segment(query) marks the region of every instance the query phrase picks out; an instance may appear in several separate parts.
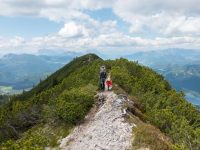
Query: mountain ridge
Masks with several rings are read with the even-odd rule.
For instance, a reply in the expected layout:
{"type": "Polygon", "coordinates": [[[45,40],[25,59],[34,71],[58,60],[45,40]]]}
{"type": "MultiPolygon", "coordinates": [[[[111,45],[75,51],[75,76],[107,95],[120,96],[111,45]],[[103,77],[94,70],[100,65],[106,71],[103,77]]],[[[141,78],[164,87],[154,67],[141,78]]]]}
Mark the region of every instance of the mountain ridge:
{"type": "Polygon", "coordinates": [[[177,93],[162,76],[156,73],[151,69],[135,62],[131,62],[125,59],[108,60],[104,60],[93,54],[89,54],[76,58],[68,64],[43,81],[33,89],[20,95],[12,97],[10,102],[4,105],[0,109],[0,135],[1,147],[5,149],[16,148],[26,149],[27,148],[32,149],[36,148],[43,149],[46,147],[57,147],[59,139],[66,137],[76,125],[80,124],[96,102],[94,97],[98,91],[99,69],[100,65],[106,65],[107,71],[111,73],[114,85],[113,91],[118,94],[124,93],[135,103],[127,108],[133,116],[133,121],[137,123],[142,122],[140,126],[133,131],[136,136],[133,146],[138,147],[147,147],[150,149],[157,149],[170,144],[170,147],[186,149],[191,146],[196,150],[199,146],[199,127],[200,125],[198,121],[199,116],[199,112],[196,108],[186,101],[181,93],[177,93]],[[161,133],[170,139],[163,141],[157,137],[161,137],[161,133]]]}

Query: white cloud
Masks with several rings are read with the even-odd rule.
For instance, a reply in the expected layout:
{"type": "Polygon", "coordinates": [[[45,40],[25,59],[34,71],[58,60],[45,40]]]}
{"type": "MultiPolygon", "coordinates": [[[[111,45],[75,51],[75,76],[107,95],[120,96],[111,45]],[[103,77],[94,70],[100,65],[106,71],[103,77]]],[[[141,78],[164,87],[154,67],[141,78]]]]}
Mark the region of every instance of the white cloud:
{"type": "Polygon", "coordinates": [[[176,47],[185,48],[199,48],[200,44],[200,0],[167,0],[163,1],[159,0],[85,0],[28,0],[0,0],[0,16],[30,16],[47,18],[50,20],[57,22],[61,22],[65,25],[56,33],[52,33],[51,35],[42,37],[36,37],[28,40],[18,37],[8,39],[6,38],[0,38],[0,51],[6,50],[11,51],[23,49],[25,51],[36,52],[40,49],[54,49],[75,50],[100,49],[102,50],[115,48],[122,52],[123,49],[130,51],[133,49],[144,49],[176,47]],[[124,28],[129,28],[130,34],[123,31],[118,28],[119,24],[116,20],[111,20],[99,21],[92,18],[87,14],[87,10],[92,11],[104,8],[110,8],[120,19],[129,24],[124,28]]]}
{"type": "Polygon", "coordinates": [[[34,38],[30,40],[25,40],[19,37],[11,39],[6,39],[0,38],[0,53],[7,53],[11,52],[20,53],[37,53],[38,50],[43,49],[55,50],[68,51],[79,51],[96,50],[103,51],[112,55],[115,53],[127,53],[127,52],[131,53],[140,50],[165,49],[163,48],[189,48],[198,49],[200,45],[200,38],[188,37],[181,37],[163,38],[157,37],[153,39],[144,38],[138,37],[134,37],[128,36],[122,33],[111,33],[109,34],[102,34],[98,36],[94,37],[79,37],[75,38],[65,37],[59,35],[55,35],[43,37],[34,38]]]}
{"type": "Polygon", "coordinates": [[[19,53],[23,52],[21,50],[21,46],[25,43],[25,39],[21,37],[17,36],[16,37],[10,38],[8,38],[0,37],[0,54],[2,55],[8,53],[19,53]]]}
{"type": "Polygon", "coordinates": [[[131,13],[146,15],[153,15],[157,14],[161,12],[177,13],[188,14],[199,14],[200,12],[199,4],[200,4],[199,0],[175,0],[177,1],[171,0],[167,0],[163,1],[157,0],[128,0],[124,1],[120,0],[116,0],[118,1],[114,4],[114,10],[115,8],[116,12],[121,13],[121,15],[126,14],[126,15],[130,13],[133,14],[131,13]]]}
{"type": "Polygon", "coordinates": [[[199,0],[167,0],[163,1],[157,0],[125,0],[127,1],[119,0],[72,0],[74,1],[68,0],[28,0],[14,0],[16,1],[8,0],[0,0],[0,15],[7,16],[16,16],[21,15],[30,16],[44,17],[54,21],[62,21],[67,22],[71,20],[87,20],[92,19],[87,14],[83,13],[85,9],[86,10],[92,10],[105,8],[109,8],[113,10],[116,15],[117,15],[125,21],[131,24],[130,32],[135,33],[144,32],[146,29],[159,34],[170,36],[195,35],[199,36],[200,28],[200,6],[199,8],[200,2],[199,0]]]}
{"type": "Polygon", "coordinates": [[[123,1],[119,0],[114,4],[113,8],[114,12],[125,21],[131,24],[130,31],[133,32],[140,32],[145,29],[151,30],[153,32],[164,35],[170,36],[195,35],[199,35],[200,29],[200,22],[199,24],[200,16],[200,1],[196,0],[176,0],[178,1],[170,0],[161,1],[159,0],[151,0],[153,1],[145,0],[129,0],[123,1]]]}
{"type": "Polygon", "coordinates": [[[0,6],[0,15],[5,16],[30,16],[45,17],[52,20],[56,20],[68,18],[75,16],[80,16],[80,13],[82,15],[84,14],[80,12],[83,10],[92,10],[111,7],[110,6],[113,4],[114,0],[97,0],[99,1],[93,0],[83,0],[85,1],[79,0],[30,0],[0,0],[1,5],[0,6]]]}
{"type": "Polygon", "coordinates": [[[165,34],[173,34],[176,33],[174,34],[186,35],[184,34],[191,35],[200,35],[200,16],[199,18],[193,17],[189,17],[181,16],[178,18],[177,16],[177,19],[172,22],[170,22],[165,30],[164,29],[165,34]]]}
{"type": "Polygon", "coordinates": [[[68,22],[70,23],[66,23],[62,29],[60,30],[58,34],[64,37],[67,37],[71,38],[80,37],[89,36],[90,33],[89,28],[88,30],[85,26],[77,24],[78,23],[72,22],[68,22]]]}
{"type": "Polygon", "coordinates": [[[24,43],[25,40],[21,37],[15,36],[17,37],[11,38],[6,38],[0,37],[0,48],[13,47],[13,48],[19,46],[24,43]]]}

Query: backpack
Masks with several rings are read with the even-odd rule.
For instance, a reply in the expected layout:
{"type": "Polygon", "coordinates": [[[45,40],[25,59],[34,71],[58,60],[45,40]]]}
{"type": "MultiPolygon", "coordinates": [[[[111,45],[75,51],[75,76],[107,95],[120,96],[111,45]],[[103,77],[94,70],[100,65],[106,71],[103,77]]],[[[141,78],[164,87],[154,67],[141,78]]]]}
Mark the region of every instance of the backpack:
{"type": "Polygon", "coordinates": [[[106,78],[106,67],[105,66],[101,66],[100,69],[100,78],[106,78]]]}

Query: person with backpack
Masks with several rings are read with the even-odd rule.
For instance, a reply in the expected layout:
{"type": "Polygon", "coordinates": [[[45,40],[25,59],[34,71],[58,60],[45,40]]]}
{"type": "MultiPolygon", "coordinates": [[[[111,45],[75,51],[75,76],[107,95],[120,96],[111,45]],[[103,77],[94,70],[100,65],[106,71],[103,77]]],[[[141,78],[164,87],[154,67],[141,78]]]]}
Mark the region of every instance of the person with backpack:
{"type": "Polygon", "coordinates": [[[106,71],[106,67],[105,66],[101,66],[100,69],[100,88],[101,90],[105,90],[105,83],[107,76],[106,71]]]}

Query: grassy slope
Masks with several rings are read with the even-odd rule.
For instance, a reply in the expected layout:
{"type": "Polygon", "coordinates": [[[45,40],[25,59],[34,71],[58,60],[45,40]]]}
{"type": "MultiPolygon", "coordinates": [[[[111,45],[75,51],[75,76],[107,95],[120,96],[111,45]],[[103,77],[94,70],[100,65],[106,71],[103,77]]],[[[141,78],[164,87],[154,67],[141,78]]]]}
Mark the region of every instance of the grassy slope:
{"type": "MultiPolygon", "coordinates": [[[[76,59],[55,73],[32,90],[31,91],[18,96],[13,97],[10,103],[3,106],[0,110],[0,140],[1,142],[5,141],[9,139],[19,139],[20,137],[27,136],[25,132],[33,127],[42,126],[46,125],[54,131],[54,127],[59,129],[60,124],[64,124],[70,127],[77,123],[77,121],[83,117],[89,109],[91,107],[92,101],[88,101],[87,105],[80,100],[80,97],[87,97],[86,101],[92,98],[92,100],[98,85],[98,77],[96,80],[95,78],[98,74],[99,67],[94,66],[94,64],[102,60],[95,55],[89,54],[76,59]],[[68,107],[71,111],[68,116],[63,116],[59,114],[66,111],[62,106],[68,107]],[[83,106],[86,108],[80,108],[79,106],[81,112],[76,116],[76,107],[78,104],[83,106]],[[74,97],[74,101],[70,100],[70,96],[66,96],[67,94],[71,94],[71,97],[74,97]],[[87,69],[92,66],[96,67],[96,69],[89,70],[87,69]],[[65,103],[65,99],[67,99],[69,103],[65,103]],[[74,118],[70,119],[71,114],[74,118]],[[95,80],[87,80],[91,78],[95,80]],[[96,74],[93,72],[96,71],[96,74]],[[83,91],[82,93],[79,91],[83,91]]],[[[19,143],[23,143],[27,141],[23,141],[19,143]]],[[[31,139],[32,142],[35,139],[31,139]]],[[[46,139],[47,141],[50,139],[46,139]]]]}
{"type": "MultiPolygon", "coordinates": [[[[176,148],[188,149],[190,147],[196,150],[199,146],[200,137],[199,120],[199,111],[185,100],[181,93],[176,93],[164,79],[164,78],[147,67],[141,66],[139,64],[122,59],[104,61],[97,56],[89,54],[76,59],[55,73],[32,90],[14,98],[10,103],[5,105],[0,111],[0,135],[1,141],[11,139],[18,139],[18,142],[10,141],[4,143],[4,147],[9,147],[16,146],[20,147],[23,145],[29,147],[31,146],[41,148],[48,145],[51,146],[55,146],[58,139],[62,136],[66,136],[71,128],[82,120],[94,102],[92,99],[98,86],[98,75],[100,65],[105,64],[107,67],[108,72],[111,72],[114,83],[121,87],[125,92],[131,96],[133,96],[134,106],[130,111],[141,120],[147,123],[140,126],[142,127],[135,131],[138,135],[142,136],[141,133],[146,133],[147,136],[154,138],[151,133],[144,132],[144,126],[149,128],[151,130],[155,129],[155,132],[159,134],[160,130],[171,138],[172,142],[176,144],[176,148]],[[148,125],[149,122],[158,128],[152,127],[148,125]],[[86,97],[84,101],[82,97],[86,97]]],[[[141,141],[140,146],[144,144],[145,146],[145,141],[138,140],[141,141]]],[[[151,143],[151,140],[147,140],[146,144],[151,143]]]]}
{"type": "Polygon", "coordinates": [[[74,60],[69,63],[62,68],[57,71],[50,76],[48,78],[41,82],[35,87],[30,91],[16,97],[16,99],[25,100],[26,100],[34,95],[46,90],[47,90],[62,82],[62,80],[66,78],[72,74],[70,73],[72,73],[89,64],[90,63],[89,61],[93,62],[94,61],[99,60],[103,60],[97,56],[93,54],[89,54],[81,57],[75,58],[74,59],[74,60]]]}
{"type": "MultiPolygon", "coordinates": [[[[150,69],[133,62],[128,61],[123,59],[120,59],[113,62],[112,69],[112,78],[116,84],[118,84],[123,89],[131,96],[134,96],[135,108],[137,108],[141,111],[143,115],[139,114],[139,117],[146,122],[149,122],[158,128],[164,133],[170,137],[173,143],[175,143],[174,148],[187,149],[191,148],[194,149],[198,149],[200,146],[199,140],[200,142],[200,120],[199,122],[200,115],[199,111],[191,104],[186,101],[182,93],[178,93],[171,88],[167,81],[165,81],[163,77],[150,69]]],[[[135,113],[135,110],[132,112],[135,113]]]]}

